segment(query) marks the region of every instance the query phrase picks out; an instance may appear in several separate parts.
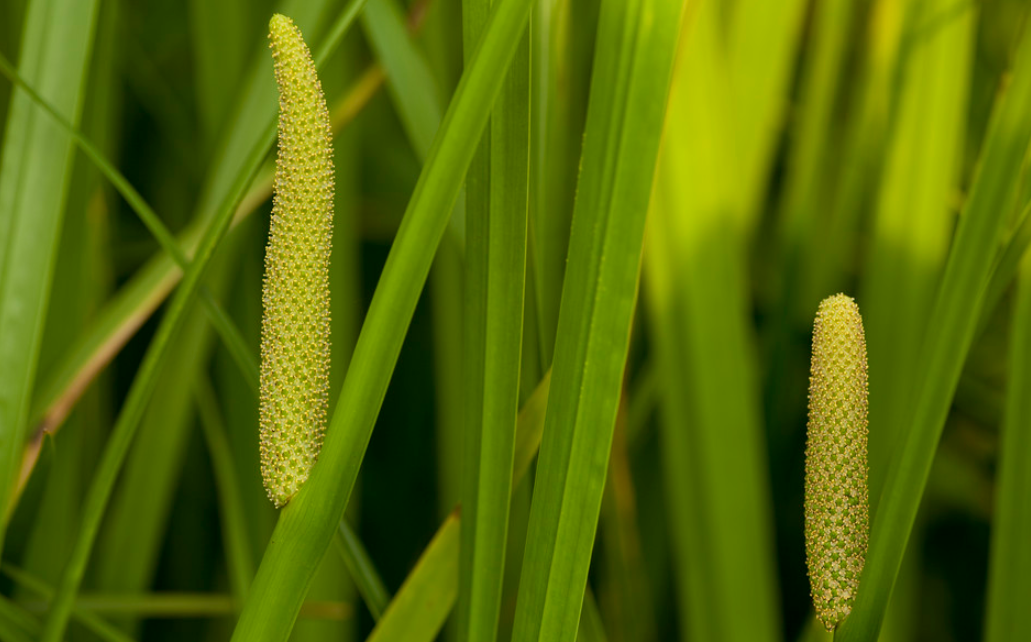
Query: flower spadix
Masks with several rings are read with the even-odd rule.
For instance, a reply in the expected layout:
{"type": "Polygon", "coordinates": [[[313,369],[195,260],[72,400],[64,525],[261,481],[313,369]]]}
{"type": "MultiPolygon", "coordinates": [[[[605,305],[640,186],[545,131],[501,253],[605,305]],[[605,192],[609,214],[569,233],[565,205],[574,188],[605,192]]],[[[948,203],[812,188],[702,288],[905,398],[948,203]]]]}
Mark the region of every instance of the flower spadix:
{"type": "Polygon", "coordinates": [[[805,474],[805,526],[807,559],[812,598],[817,616],[828,630],[833,630],[849,613],[854,602],[867,550],[869,521],[867,446],[868,433],[867,364],[865,336],[859,309],[852,298],[839,294],[826,299],[819,305],[813,332],[805,474]]]}
{"type": "Polygon", "coordinates": [[[260,452],[263,483],[271,500],[278,508],[286,504],[305,482],[321,448],[327,416],[330,350],[329,264],[331,249],[334,185],[330,121],[326,103],[312,58],[299,30],[290,19],[277,13],[270,21],[270,38],[279,97],[278,153],[269,239],[265,257],[260,382],[260,452]]]}

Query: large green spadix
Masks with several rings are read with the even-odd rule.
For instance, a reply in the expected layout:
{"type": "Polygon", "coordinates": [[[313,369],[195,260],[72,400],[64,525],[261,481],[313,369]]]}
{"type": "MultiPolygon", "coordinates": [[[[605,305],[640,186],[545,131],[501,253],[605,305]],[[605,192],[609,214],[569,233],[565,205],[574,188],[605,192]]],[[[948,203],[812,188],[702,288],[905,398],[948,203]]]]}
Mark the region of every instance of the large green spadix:
{"type": "Polygon", "coordinates": [[[809,413],[805,475],[805,523],[807,562],[813,601],[817,616],[828,630],[832,630],[851,612],[867,550],[869,517],[867,447],[867,361],[864,329],[858,307],[852,298],[839,294],[825,299],[819,307],[814,325],[809,396],[809,413]]]}
{"type": "Polygon", "coordinates": [[[270,38],[279,93],[278,153],[269,241],[265,257],[260,384],[260,449],[262,478],[269,497],[278,508],[286,504],[305,482],[321,448],[327,418],[330,353],[329,263],[331,250],[334,184],[330,122],[325,99],[310,52],[299,30],[288,17],[277,14],[270,20],[270,38]]]}

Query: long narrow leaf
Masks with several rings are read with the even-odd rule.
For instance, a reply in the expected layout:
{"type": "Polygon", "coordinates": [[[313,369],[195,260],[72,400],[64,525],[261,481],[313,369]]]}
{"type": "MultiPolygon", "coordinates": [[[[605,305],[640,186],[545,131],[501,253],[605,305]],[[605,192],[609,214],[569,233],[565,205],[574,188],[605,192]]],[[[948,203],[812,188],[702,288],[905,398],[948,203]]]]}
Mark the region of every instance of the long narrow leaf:
{"type": "MultiPolygon", "coordinates": [[[[35,380],[52,276],[73,160],[72,142],[59,128],[36,111],[28,95],[20,89],[13,94],[0,160],[0,363],[4,363],[0,379],[0,515],[6,514],[19,465],[35,380]]],[[[22,74],[72,123],[78,122],[93,43],[98,1],[34,0],[27,9],[19,65],[22,74]],[[52,20],[51,15],[62,15],[62,20],[52,20]]],[[[6,529],[0,526],[0,552],[6,529]]]]}
{"type": "Polygon", "coordinates": [[[738,183],[729,181],[741,153],[755,153],[750,144],[737,149],[733,135],[736,125],[725,116],[729,96],[723,70],[728,66],[720,47],[720,19],[717,5],[701,6],[684,38],[673,87],[648,234],[646,273],[658,363],[662,369],[663,400],[660,439],[671,519],[681,639],[707,639],[743,642],[780,639],[775,563],[771,543],[773,533],[769,475],[764,460],[765,447],[759,413],[758,373],[749,348],[754,341],[749,331],[748,287],[743,269],[747,231],[739,222],[750,205],[740,197],[738,183]]]}
{"type": "Polygon", "coordinates": [[[1031,203],[1027,203],[1021,213],[1016,226],[1001,249],[999,256],[992,270],[991,280],[988,286],[985,302],[978,324],[978,335],[985,330],[992,315],[1017,274],[1022,259],[1031,243],[1031,203]]]}
{"type": "MultiPolygon", "coordinates": [[[[168,254],[162,253],[147,263],[102,311],[84,336],[44,383],[34,402],[31,419],[38,433],[58,427],[87,386],[169,294],[183,275],[168,254]]],[[[197,219],[180,235],[178,242],[188,256],[194,253],[204,231],[203,223],[209,220],[230,187],[232,178],[250,153],[265,155],[271,146],[260,149],[256,146],[259,136],[274,120],[276,100],[274,86],[263,65],[256,64],[242,93],[198,207],[197,219]]],[[[333,114],[333,122],[338,128],[353,119],[382,81],[382,77],[374,73],[360,80],[333,114]]],[[[351,0],[336,21],[316,55],[316,64],[322,64],[339,43],[366,0],[351,0]]],[[[304,3],[297,0],[284,0],[279,9],[306,30],[325,10],[328,0],[304,3]]],[[[235,221],[253,212],[271,194],[271,170],[263,172],[263,180],[251,190],[237,212],[235,221]]]]}
{"type": "Polygon", "coordinates": [[[891,463],[871,529],[870,547],[853,611],[836,634],[842,642],[876,639],[907,545],[950,403],[973,338],[997,245],[1010,212],[1017,189],[1021,164],[1031,138],[1031,121],[1025,117],[1031,107],[1031,32],[1026,30],[1017,51],[1012,79],[995,110],[969,199],[964,206],[935,305],[932,310],[921,354],[922,369],[910,418],[900,429],[904,431],[891,463]]]}
{"type": "Polygon", "coordinates": [[[5,597],[0,595],[0,637],[9,642],[33,642],[37,637],[41,627],[38,620],[5,597]]]}
{"type": "MultiPolygon", "coordinates": [[[[448,514],[459,497],[461,458],[461,413],[464,397],[461,376],[461,360],[450,357],[461,350],[462,336],[462,260],[464,237],[465,199],[460,197],[454,205],[448,233],[442,241],[430,273],[431,305],[435,354],[434,365],[440,480],[439,504],[444,515],[448,514]]],[[[420,162],[424,163],[441,121],[444,102],[430,66],[413,39],[395,0],[373,0],[363,15],[362,22],[371,46],[386,74],[388,91],[410,144],[420,162]]]]}
{"type": "MultiPolygon", "coordinates": [[[[58,642],[63,638],[71,610],[98,530],[116,480],[150,397],[154,390],[159,373],[175,337],[181,329],[185,315],[220,242],[230,226],[232,215],[261,165],[265,153],[255,153],[244,167],[209,227],[187,272],[145,356],[108,442],[85,501],[81,528],[70,558],[57,588],[53,604],[46,621],[41,639],[48,642],[58,642]]],[[[270,146],[274,131],[270,126],[263,135],[270,146]]]]}
{"type": "MultiPolygon", "coordinates": [[[[109,642],[133,642],[131,638],[111,624],[94,614],[75,607],[72,614],[72,618],[80,622],[100,638],[109,642]]],[[[5,565],[2,571],[14,581],[45,600],[50,600],[54,591],[42,581],[17,568],[5,565]]]]}
{"type": "Polygon", "coordinates": [[[368,608],[374,619],[378,621],[383,615],[390,601],[390,595],[367,553],[363,544],[348,523],[343,518],[339,524],[334,540],[336,547],[368,608]]]}
{"type": "Polygon", "coordinates": [[[419,54],[410,39],[404,24],[404,17],[393,0],[371,0],[361,17],[362,24],[377,58],[386,70],[388,90],[399,113],[406,134],[417,156],[423,160],[428,154],[443,116],[442,99],[428,64],[419,54]]]}
{"type": "Polygon", "coordinates": [[[531,28],[531,167],[530,240],[534,301],[532,307],[535,313],[538,356],[541,371],[550,369],[553,358],[559,309],[569,244],[569,238],[583,138],[599,3],[576,0],[552,0],[536,6],[531,28]]]}
{"type": "MultiPolygon", "coordinates": [[[[6,59],[0,53],[0,70],[6,75],[54,120],[57,124],[82,150],[112,184],[152,233],[164,251],[171,256],[180,269],[186,269],[190,260],[156,213],[131,184],[106,158],[102,152],[70,123],[47,101],[41,96],[17,73],[6,59]]],[[[230,319],[220,307],[206,287],[202,287],[201,300],[213,325],[220,333],[227,347],[248,380],[253,379],[251,375],[257,373],[257,360],[248,348],[230,319]]]]}
{"type": "MultiPolygon", "coordinates": [[[[373,634],[379,642],[409,642],[412,630],[421,636],[435,637],[457,599],[460,527],[455,522],[460,520],[460,513],[456,510],[448,516],[435,534],[430,546],[423,554],[388,607],[386,603],[387,595],[373,568],[351,570],[356,579],[363,577],[370,585],[365,588],[367,603],[379,623],[373,634]],[[412,627],[409,620],[417,616],[424,628],[412,627]],[[376,614],[377,609],[382,609],[382,616],[376,614]]],[[[550,386],[550,376],[546,375],[520,411],[516,436],[516,455],[513,470],[512,488],[516,486],[524,476],[539,448],[550,386]]],[[[359,565],[366,556],[360,552],[361,544],[342,521],[337,537],[338,545],[350,547],[353,552],[346,555],[359,565]]]]}
{"type": "Polygon", "coordinates": [[[459,514],[456,509],[445,521],[386,611],[380,623],[368,638],[368,642],[431,642],[435,640],[456,598],[458,590],[459,524],[459,514]]]}
{"type": "Polygon", "coordinates": [[[679,0],[607,0],[602,4],[580,177],[558,324],[551,390],[529,524],[530,532],[522,570],[513,634],[513,642],[574,640],[579,622],[629,342],[630,326],[636,298],[642,239],[683,7],[679,0]]]}
{"type": "MultiPolygon", "coordinates": [[[[737,170],[744,191],[745,215],[750,227],[758,212],[758,207],[765,190],[770,166],[787,105],[784,97],[792,81],[795,57],[799,46],[804,18],[809,4],[808,0],[788,0],[780,2],[768,2],[764,0],[744,0],[733,4],[727,48],[729,76],[731,80],[738,134],[737,138],[741,162],[737,170]]],[[[848,7],[849,3],[837,2],[848,7]]]]}
{"type": "MultiPolygon", "coordinates": [[[[142,429],[130,448],[118,488],[114,492],[92,557],[91,572],[95,590],[123,593],[142,592],[149,588],[156,573],[176,494],[187,459],[187,449],[195,424],[195,415],[190,386],[183,386],[180,382],[196,380],[206,364],[212,348],[212,332],[201,308],[195,301],[186,313],[182,329],[174,341],[174,348],[157,373],[156,394],[148,401],[140,422],[142,429]]],[[[218,290],[223,289],[227,281],[224,260],[205,279],[218,290]]]]}
{"type": "MultiPolygon", "coordinates": [[[[385,611],[378,628],[389,633],[379,633],[378,642],[410,642],[405,635],[410,629],[404,620],[412,616],[413,609],[421,606],[420,616],[440,625],[454,606],[457,593],[449,588],[457,585],[460,528],[453,524],[457,512],[448,517],[434,536],[433,546],[449,550],[454,559],[438,559],[434,564],[417,563],[394,600],[405,604],[391,607],[385,611]],[[441,600],[441,587],[447,588],[441,600]]],[[[550,388],[550,373],[547,372],[520,411],[517,424],[512,484],[512,489],[517,488],[528,470],[540,446],[550,388]]],[[[604,635],[598,635],[600,627],[592,594],[588,592],[582,617],[580,642],[604,642],[604,635]]],[[[437,630],[425,632],[420,631],[418,635],[437,634],[437,630]]],[[[431,554],[429,548],[422,556],[431,554]]]]}
{"type": "Polygon", "coordinates": [[[236,482],[237,477],[223,419],[213,387],[207,377],[203,377],[194,388],[194,396],[204,437],[210,454],[218,492],[225,554],[231,591],[236,599],[242,601],[254,574],[254,565],[240,490],[236,482]]]}
{"type": "Polygon", "coordinates": [[[974,19],[972,9],[943,21],[943,16],[954,9],[953,0],[925,1],[913,10],[906,31],[913,34],[902,74],[899,114],[888,154],[859,303],[862,307],[869,352],[871,397],[877,401],[870,407],[870,497],[876,502],[900,425],[913,392],[911,385],[922,365],[917,361],[920,343],[945,262],[954,222],[948,206],[959,175],[974,19]]]}
{"type": "MultiPolygon", "coordinates": [[[[459,591],[458,640],[492,642],[496,639],[502,595],[520,376],[528,196],[529,92],[529,38],[524,35],[468,174],[467,189],[463,343],[464,418],[463,422],[462,539],[459,591]]],[[[489,16],[490,0],[465,0],[463,7],[463,37],[470,53],[489,16]]]]}
{"type": "Polygon", "coordinates": [[[466,70],[436,138],[389,255],[365,321],[318,462],[305,485],[282,512],[233,636],[236,641],[284,640],[288,637],[318,560],[324,555],[349,499],[405,335],[438,244],[444,232],[474,150],[474,142],[482,133],[494,100],[500,90],[505,71],[515,52],[533,0],[502,0],[497,5],[470,67],[466,70]]]}
{"type": "Polygon", "coordinates": [[[1028,461],[1031,454],[1031,378],[1031,253],[1024,258],[1020,272],[1016,309],[1012,321],[1009,375],[1005,420],[1002,429],[1001,449],[992,533],[985,641],[990,642],[1004,642],[1031,638],[1031,623],[1025,613],[1023,596],[1031,594],[1031,551],[1026,544],[1031,538],[1031,466],[1028,461]]]}

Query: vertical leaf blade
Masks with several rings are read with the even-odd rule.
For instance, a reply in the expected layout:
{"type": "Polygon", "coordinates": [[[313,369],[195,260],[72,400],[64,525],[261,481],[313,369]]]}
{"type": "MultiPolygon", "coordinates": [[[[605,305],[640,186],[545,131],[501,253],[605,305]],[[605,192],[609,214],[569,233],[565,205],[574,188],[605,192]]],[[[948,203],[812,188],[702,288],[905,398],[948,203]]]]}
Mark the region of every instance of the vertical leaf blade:
{"type": "Polygon", "coordinates": [[[746,230],[740,223],[746,204],[736,184],[728,180],[747,146],[735,148],[734,123],[726,115],[733,96],[726,83],[728,61],[721,49],[719,7],[710,3],[699,8],[684,39],[673,86],[648,233],[646,255],[648,300],[663,391],[660,437],[671,527],[681,639],[777,640],[780,636],[775,564],[772,547],[772,510],[759,409],[758,377],[749,346],[755,342],[749,331],[748,284],[744,275],[746,230]]]}
{"type": "Polygon", "coordinates": [[[787,0],[779,2],[767,2],[763,0],[743,0],[733,5],[728,38],[728,69],[732,84],[741,161],[738,170],[745,195],[746,217],[751,223],[757,214],[787,104],[784,98],[790,86],[808,0],[787,0]]]}
{"type": "Polygon", "coordinates": [[[913,381],[921,367],[918,350],[948,251],[954,221],[948,208],[956,185],[964,130],[974,11],[967,10],[957,17],[943,17],[955,9],[951,0],[936,0],[917,4],[907,28],[912,43],[905,58],[898,117],[888,151],[861,300],[869,340],[871,397],[877,401],[870,407],[871,498],[876,501],[896,436],[901,433],[913,381]]]}
{"type": "MultiPolygon", "coordinates": [[[[72,165],[72,140],[35,107],[22,89],[16,89],[13,94],[0,161],[0,363],[5,364],[0,379],[0,516],[5,514],[18,467],[31,401],[58,241],[72,165]]],[[[57,107],[66,119],[77,123],[82,107],[86,76],[91,55],[98,4],[95,0],[83,2],[60,0],[36,0],[27,8],[19,67],[22,76],[31,80],[45,98],[57,107]]],[[[3,530],[0,526],[0,551],[3,546],[3,530]]]]}
{"type": "Polygon", "coordinates": [[[1028,461],[1031,450],[1031,396],[1027,392],[1031,387],[1031,252],[1023,258],[1020,274],[1016,308],[1012,322],[1008,392],[1002,435],[997,491],[992,529],[986,623],[986,642],[995,642],[1031,638],[1031,623],[1026,616],[1023,597],[1031,593],[1031,552],[1026,544],[1031,537],[1031,507],[1027,504],[1031,493],[1031,466],[1028,461]]]}
{"type": "MultiPolygon", "coordinates": [[[[466,238],[464,293],[464,410],[462,503],[463,507],[458,626],[459,639],[492,642],[496,639],[503,585],[520,374],[527,225],[529,149],[529,37],[524,34],[467,177],[466,238]]],[[[489,16],[490,0],[466,0],[463,4],[464,49],[471,54],[489,16]]]]}
{"type": "Polygon", "coordinates": [[[513,634],[513,641],[575,640],[598,517],[629,340],[629,331],[636,295],[644,221],[658,149],[683,2],[609,0],[602,4],[580,178],[558,324],[552,384],[529,524],[529,538],[523,566],[513,634]]]}
{"type": "Polygon", "coordinates": [[[843,622],[836,635],[844,642],[875,638],[880,628],[924,490],[938,442],[963,365],[971,345],[995,253],[1015,197],[1021,164],[1031,138],[1031,122],[1025,116],[1031,108],[1031,33],[1026,30],[1017,49],[1011,82],[997,103],[971,193],[963,209],[936,301],[931,313],[921,353],[922,371],[906,432],[892,460],[871,529],[870,547],[853,613],[843,622]]]}

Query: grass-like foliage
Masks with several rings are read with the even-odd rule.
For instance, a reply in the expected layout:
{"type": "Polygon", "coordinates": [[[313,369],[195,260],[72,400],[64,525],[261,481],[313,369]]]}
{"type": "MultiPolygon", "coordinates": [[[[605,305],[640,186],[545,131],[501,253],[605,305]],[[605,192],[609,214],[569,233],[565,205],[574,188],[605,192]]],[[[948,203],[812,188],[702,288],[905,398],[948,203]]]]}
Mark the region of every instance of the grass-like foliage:
{"type": "Polygon", "coordinates": [[[203,0],[135,2],[12,0],[0,6],[0,641],[167,640],[445,642],[593,642],[1027,639],[1031,525],[1031,254],[1031,38],[1028,2],[941,0],[203,0]]]}

